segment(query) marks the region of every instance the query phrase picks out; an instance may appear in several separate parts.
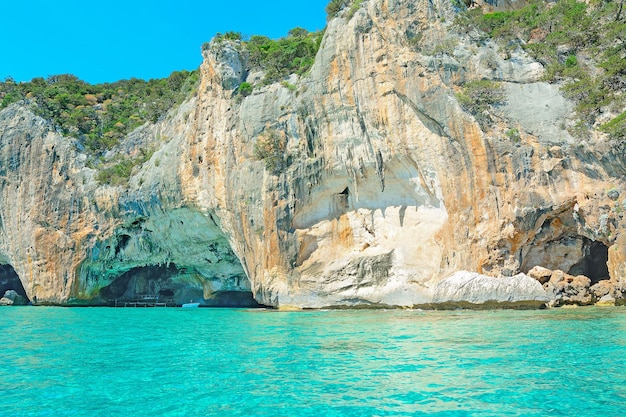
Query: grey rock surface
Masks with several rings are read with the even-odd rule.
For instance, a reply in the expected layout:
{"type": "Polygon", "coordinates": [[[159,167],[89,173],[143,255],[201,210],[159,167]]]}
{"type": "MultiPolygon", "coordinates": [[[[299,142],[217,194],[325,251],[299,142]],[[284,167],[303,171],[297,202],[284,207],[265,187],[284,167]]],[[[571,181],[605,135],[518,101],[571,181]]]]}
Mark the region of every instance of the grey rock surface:
{"type": "Polygon", "coordinates": [[[6,306],[11,305],[15,306],[26,305],[28,304],[28,300],[20,295],[14,290],[7,290],[4,294],[0,301],[0,305],[4,305],[6,306]]]}
{"type": "Polygon", "coordinates": [[[211,55],[216,64],[215,67],[223,88],[230,90],[234,89],[242,83],[246,78],[248,74],[245,55],[240,52],[243,50],[239,41],[221,40],[213,40],[207,50],[203,51],[204,56],[211,55]]]}
{"type": "Polygon", "coordinates": [[[475,272],[459,271],[442,280],[435,286],[432,301],[435,306],[492,306],[531,307],[536,308],[549,301],[549,297],[538,281],[523,274],[507,277],[497,278],[484,275],[475,272]]]}
{"type": "Polygon", "coordinates": [[[532,83],[504,83],[507,98],[506,103],[502,108],[503,113],[511,122],[516,123],[523,129],[541,139],[546,145],[559,144],[570,144],[576,142],[567,129],[567,120],[572,117],[573,105],[563,97],[559,89],[559,85],[551,84],[544,82],[534,82],[532,83]]]}

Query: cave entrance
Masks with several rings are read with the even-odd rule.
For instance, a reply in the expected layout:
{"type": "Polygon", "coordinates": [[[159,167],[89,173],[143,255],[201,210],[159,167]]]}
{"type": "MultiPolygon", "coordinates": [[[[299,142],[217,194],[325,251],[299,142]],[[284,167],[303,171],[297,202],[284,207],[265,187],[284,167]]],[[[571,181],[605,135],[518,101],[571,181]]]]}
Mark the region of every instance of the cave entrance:
{"type": "Polygon", "coordinates": [[[104,287],[100,290],[100,294],[104,299],[111,300],[129,301],[140,299],[160,299],[164,300],[173,299],[175,292],[175,288],[171,288],[172,284],[172,278],[176,277],[180,272],[178,268],[174,263],[167,265],[157,265],[138,267],[132,268],[115,279],[108,286],[104,287]]]}
{"type": "Polygon", "coordinates": [[[575,264],[571,267],[568,273],[572,275],[583,275],[589,277],[592,285],[602,280],[606,280],[610,278],[608,267],[608,247],[601,242],[584,238],[583,247],[583,257],[575,264]]]}
{"type": "MultiPolygon", "coordinates": [[[[192,301],[199,302],[204,306],[217,307],[244,307],[249,308],[264,307],[255,301],[250,291],[240,291],[226,290],[213,293],[211,299],[204,299],[204,291],[201,285],[189,285],[189,270],[173,264],[167,265],[156,265],[137,267],[132,268],[116,278],[107,286],[100,289],[100,296],[107,304],[116,306],[125,305],[129,303],[152,304],[160,303],[160,305],[175,306],[192,301]]],[[[241,276],[239,279],[248,279],[241,276]]]]}
{"type": "Polygon", "coordinates": [[[4,295],[7,290],[14,290],[18,294],[30,302],[25,290],[20,279],[18,275],[12,266],[8,264],[3,264],[5,265],[0,265],[0,298],[4,295]]]}

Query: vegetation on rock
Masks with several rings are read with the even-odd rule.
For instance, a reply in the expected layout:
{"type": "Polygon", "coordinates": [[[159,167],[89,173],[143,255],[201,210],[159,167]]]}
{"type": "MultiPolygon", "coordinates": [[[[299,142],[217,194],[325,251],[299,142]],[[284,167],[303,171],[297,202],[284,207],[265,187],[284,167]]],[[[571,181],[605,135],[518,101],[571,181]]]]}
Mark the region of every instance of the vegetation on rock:
{"type": "Polygon", "coordinates": [[[617,139],[626,140],[626,111],[614,118],[608,122],[601,125],[600,128],[603,131],[607,133],[612,137],[617,139]]]}
{"type": "Polygon", "coordinates": [[[0,109],[20,100],[24,100],[31,105],[34,112],[38,115],[53,122],[63,134],[78,138],[89,153],[95,155],[101,154],[116,145],[122,137],[145,122],[155,122],[174,106],[179,104],[195,90],[199,80],[198,71],[173,72],[168,78],[145,81],[136,78],[109,83],[91,85],[69,74],[51,76],[46,79],[35,78],[29,82],[18,83],[9,78],[0,83],[0,109]]]}
{"type": "Polygon", "coordinates": [[[476,120],[480,123],[482,127],[486,126],[490,120],[488,115],[490,107],[504,104],[505,96],[500,83],[487,80],[478,80],[465,83],[461,92],[457,94],[457,99],[463,108],[475,116],[476,120]]]}
{"type": "Polygon", "coordinates": [[[239,94],[244,97],[250,95],[253,89],[253,85],[248,82],[244,82],[239,85],[238,90],[239,94]]]}
{"type": "Polygon", "coordinates": [[[337,16],[342,10],[349,7],[348,11],[346,12],[345,17],[349,21],[361,5],[363,0],[331,0],[329,4],[326,6],[325,10],[327,14],[327,21],[329,21],[333,18],[337,16]]]}
{"type": "Polygon", "coordinates": [[[100,184],[117,185],[126,185],[131,176],[134,168],[141,165],[150,159],[154,152],[152,151],[146,152],[141,149],[141,154],[135,158],[128,159],[118,156],[118,158],[113,161],[113,165],[110,165],[98,171],[96,179],[100,184]]]}
{"type": "MultiPolygon", "coordinates": [[[[320,46],[324,31],[314,32],[309,32],[305,29],[297,27],[290,30],[285,38],[274,39],[256,34],[245,40],[240,32],[231,32],[216,35],[213,43],[218,46],[225,41],[233,41],[238,42],[240,50],[246,54],[250,71],[262,71],[264,75],[263,84],[269,84],[279,81],[292,74],[303,75],[310,69],[320,46]]],[[[254,85],[247,83],[242,83],[237,91],[244,96],[251,94],[254,85]]],[[[203,48],[208,48],[211,44],[204,44],[203,48]]]]}
{"type": "Polygon", "coordinates": [[[575,0],[558,0],[554,2],[530,0],[520,9],[505,12],[485,13],[478,7],[460,14],[454,23],[465,32],[482,33],[482,40],[493,37],[506,49],[522,48],[546,67],[545,80],[551,82],[562,82],[564,95],[574,101],[580,127],[585,129],[593,127],[603,113],[618,114],[614,119],[603,124],[601,128],[614,139],[624,138],[626,134],[623,112],[626,101],[626,20],[623,10],[624,0],[613,1],[593,0],[586,2],[575,0]]]}
{"type": "Polygon", "coordinates": [[[285,155],[287,140],[283,132],[281,132],[274,130],[269,130],[258,137],[256,142],[254,145],[254,156],[257,160],[261,160],[265,162],[265,166],[268,171],[275,175],[279,174],[284,169],[286,160],[285,155]]]}
{"type": "Polygon", "coordinates": [[[244,45],[249,55],[249,63],[252,70],[261,70],[265,72],[264,83],[268,84],[279,80],[293,73],[303,75],[312,65],[320,45],[323,32],[309,32],[301,27],[290,30],[287,37],[274,40],[264,36],[254,35],[244,45]]]}

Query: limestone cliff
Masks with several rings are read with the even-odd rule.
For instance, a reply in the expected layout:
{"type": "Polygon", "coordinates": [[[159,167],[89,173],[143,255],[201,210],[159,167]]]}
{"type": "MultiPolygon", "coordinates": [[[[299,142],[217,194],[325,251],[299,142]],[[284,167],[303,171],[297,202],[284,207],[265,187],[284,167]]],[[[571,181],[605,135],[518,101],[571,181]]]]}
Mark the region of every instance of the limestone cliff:
{"type": "Polygon", "coordinates": [[[10,265],[32,302],[66,304],[104,304],[113,299],[160,296],[181,303],[193,298],[209,305],[268,305],[282,308],[367,305],[418,306],[475,299],[498,302],[549,299],[522,274],[537,266],[588,277],[590,286],[602,282],[606,293],[619,301],[626,290],[626,239],[623,229],[625,154],[597,133],[581,144],[565,129],[572,107],[555,85],[539,81],[544,68],[519,49],[504,55],[492,41],[477,45],[470,36],[453,32],[450,23],[458,9],[450,1],[368,0],[349,19],[344,13],[330,21],[313,67],[308,75],[258,88],[246,97],[236,94],[239,83],[259,76],[249,71],[246,56],[236,42],[214,43],[204,50],[201,83],[196,96],[170,113],[164,121],[135,130],[116,152],[131,155],[142,145],[159,147],[149,161],[135,171],[127,188],[98,185],[74,139],[61,136],[48,123],[17,104],[0,112],[0,264],[10,265]],[[461,107],[456,94],[464,82],[483,78],[501,81],[506,98],[481,124],[461,107]],[[281,145],[277,171],[255,156],[254,145],[270,138],[281,145]],[[498,285],[487,279],[442,280],[463,269],[505,279],[498,285]],[[456,282],[472,294],[480,281],[495,288],[492,300],[488,294],[462,296],[449,286],[456,282]],[[453,37],[456,43],[450,54],[426,53],[432,47],[453,37]],[[419,49],[410,39],[420,34],[419,49]]]}

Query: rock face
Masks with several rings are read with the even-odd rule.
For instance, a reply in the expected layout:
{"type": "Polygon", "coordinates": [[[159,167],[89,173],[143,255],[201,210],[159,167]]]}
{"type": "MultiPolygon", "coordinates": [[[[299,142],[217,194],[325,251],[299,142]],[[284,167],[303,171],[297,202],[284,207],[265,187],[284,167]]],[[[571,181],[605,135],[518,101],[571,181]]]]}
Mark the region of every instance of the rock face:
{"type": "Polygon", "coordinates": [[[623,220],[625,155],[596,133],[582,145],[564,129],[572,107],[556,87],[539,81],[543,68],[519,50],[507,55],[489,41],[479,46],[466,35],[452,32],[451,25],[457,6],[445,0],[368,0],[349,19],[341,14],[329,23],[315,63],[307,76],[257,88],[246,98],[236,95],[236,87],[250,75],[246,58],[236,41],[205,49],[198,93],[162,121],[133,132],[116,152],[130,155],[142,146],[158,147],[151,159],[134,172],[128,187],[98,186],[74,139],[62,137],[46,122],[16,104],[0,112],[0,264],[10,265],[19,277],[29,298],[35,303],[106,304],[108,300],[160,295],[180,303],[194,298],[206,304],[261,304],[284,308],[314,308],[330,306],[422,306],[434,303],[545,302],[541,284],[522,275],[537,265],[589,278],[589,288],[607,280],[619,298],[626,287],[626,239],[623,220]],[[484,78],[500,80],[508,100],[488,115],[490,123],[480,124],[458,104],[456,96],[462,82],[484,78]],[[254,157],[254,143],[273,135],[285,143],[280,173],[267,169],[265,162],[254,157]],[[432,54],[434,46],[450,38],[456,41],[452,51],[432,54]],[[452,273],[469,270],[496,278],[452,273]]]}
{"type": "Polygon", "coordinates": [[[550,297],[537,281],[524,274],[520,274],[510,277],[496,278],[466,271],[460,271],[444,279],[435,286],[432,302],[436,308],[480,307],[485,308],[502,306],[524,308],[538,308],[550,301],[550,297]]]}

